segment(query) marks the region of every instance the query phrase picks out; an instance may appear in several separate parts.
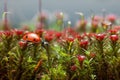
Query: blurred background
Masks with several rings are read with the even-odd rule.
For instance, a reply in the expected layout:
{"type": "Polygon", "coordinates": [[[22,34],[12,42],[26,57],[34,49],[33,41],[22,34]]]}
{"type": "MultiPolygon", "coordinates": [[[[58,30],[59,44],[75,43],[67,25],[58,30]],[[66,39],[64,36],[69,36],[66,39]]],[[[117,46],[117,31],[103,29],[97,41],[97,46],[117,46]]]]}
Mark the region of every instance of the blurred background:
{"type": "MultiPolygon", "coordinates": [[[[106,14],[112,13],[119,16],[120,14],[120,9],[119,11],[120,4],[119,6],[120,0],[42,0],[42,11],[46,13],[49,17],[50,20],[52,20],[54,16],[55,12],[61,12],[61,10],[64,14],[65,12],[66,18],[65,17],[66,22],[68,20],[72,21],[73,25],[79,18],[79,16],[74,13],[76,12],[80,12],[84,13],[85,17],[85,18],[89,18],[92,14],[102,15],[103,11],[104,10],[106,14]]],[[[11,22],[14,27],[19,27],[19,25],[25,23],[34,22],[36,19],[36,15],[38,14],[39,8],[38,3],[39,5],[38,1],[40,0],[7,0],[8,7],[8,11],[12,13],[8,16],[10,22],[11,22]]],[[[2,14],[4,10],[4,0],[0,0],[0,21],[2,21],[2,14]]]]}

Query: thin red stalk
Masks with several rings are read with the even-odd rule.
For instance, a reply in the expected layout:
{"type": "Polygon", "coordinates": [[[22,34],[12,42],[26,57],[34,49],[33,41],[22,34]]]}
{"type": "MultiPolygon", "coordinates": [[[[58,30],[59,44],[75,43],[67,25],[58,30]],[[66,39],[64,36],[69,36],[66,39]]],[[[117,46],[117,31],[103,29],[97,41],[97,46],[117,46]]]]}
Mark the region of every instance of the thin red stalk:
{"type": "Polygon", "coordinates": [[[43,1],[39,0],[39,11],[40,15],[42,11],[42,2],[43,1]]]}
{"type": "MultiPolygon", "coordinates": [[[[7,29],[8,25],[7,26],[8,23],[7,14],[5,14],[4,23],[4,29],[7,29]]],[[[4,0],[4,12],[7,12],[7,0],[4,0]]]]}
{"type": "MultiPolygon", "coordinates": [[[[42,15],[42,0],[39,0],[39,13],[41,17],[42,15]]],[[[40,20],[40,23],[42,23],[42,20],[40,20]]]]}

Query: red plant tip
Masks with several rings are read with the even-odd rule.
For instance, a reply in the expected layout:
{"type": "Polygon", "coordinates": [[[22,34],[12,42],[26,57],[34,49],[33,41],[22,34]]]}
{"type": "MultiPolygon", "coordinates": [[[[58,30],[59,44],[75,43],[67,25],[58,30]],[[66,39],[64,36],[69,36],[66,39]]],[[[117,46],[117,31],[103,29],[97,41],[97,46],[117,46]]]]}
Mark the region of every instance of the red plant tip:
{"type": "Polygon", "coordinates": [[[27,46],[27,42],[25,41],[19,41],[19,43],[18,43],[21,48],[25,48],[27,46]]]}
{"type": "Polygon", "coordinates": [[[90,33],[89,32],[88,37],[94,37],[95,35],[95,33],[90,33]]]}
{"type": "Polygon", "coordinates": [[[66,33],[66,32],[70,34],[76,33],[74,32],[76,31],[72,28],[65,28],[64,32],[66,33]]]}
{"type": "Polygon", "coordinates": [[[42,36],[42,34],[43,34],[45,30],[43,29],[36,29],[35,32],[37,34],[40,36],[42,36]]]}
{"type": "Polygon", "coordinates": [[[73,65],[70,67],[71,71],[75,71],[77,68],[77,66],[75,65],[73,65]]]}
{"type": "Polygon", "coordinates": [[[113,34],[111,35],[116,34],[117,34],[118,30],[116,29],[112,29],[108,31],[111,33],[109,34],[113,34]]]}
{"type": "Polygon", "coordinates": [[[47,42],[49,42],[53,40],[55,36],[56,31],[54,30],[49,30],[47,31],[46,32],[44,38],[47,42]]]}
{"type": "Polygon", "coordinates": [[[34,43],[39,43],[41,40],[39,36],[37,34],[33,33],[26,33],[23,37],[24,42],[25,41],[28,41],[34,43]]]}
{"type": "Polygon", "coordinates": [[[56,32],[55,36],[57,36],[55,37],[59,39],[62,35],[62,33],[60,32],[56,32]]]}
{"type": "Polygon", "coordinates": [[[85,32],[80,36],[84,37],[88,36],[88,33],[85,32]]]}
{"type": "Polygon", "coordinates": [[[110,35],[110,37],[111,41],[116,42],[118,39],[118,35],[110,35]]]}
{"type": "Polygon", "coordinates": [[[24,31],[22,30],[18,30],[16,29],[14,30],[15,34],[19,36],[24,34],[24,31]]]}
{"type": "Polygon", "coordinates": [[[78,34],[74,36],[79,40],[83,39],[82,38],[82,36],[78,34]]]}
{"type": "Polygon", "coordinates": [[[54,37],[50,35],[48,35],[48,34],[44,36],[45,40],[45,41],[50,42],[52,41],[54,37]]]}
{"type": "Polygon", "coordinates": [[[69,42],[73,42],[74,40],[74,38],[72,37],[66,37],[66,41],[69,42]]]}
{"type": "Polygon", "coordinates": [[[105,38],[105,34],[96,34],[95,36],[97,40],[101,41],[105,38]]]}
{"type": "Polygon", "coordinates": [[[88,46],[88,40],[84,40],[80,42],[80,47],[85,48],[88,46]]]}
{"type": "Polygon", "coordinates": [[[96,34],[94,33],[85,33],[81,36],[85,37],[89,37],[89,38],[94,36],[96,34]]]}
{"type": "Polygon", "coordinates": [[[46,35],[52,36],[57,32],[54,30],[47,30],[46,33],[46,35]]]}
{"type": "Polygon", "coordinates": [[[78,55],[77,57],[79,61],[79,62],[83,62],[84,61],[86,57],[83,55],[78,55]]]}
{"type": "Polygon", "coordinates": [[[111,14],[107,16],[107,18],[111,23],[112,21],[112,23],[116,21],[116,16],[112,14],[111,14]]]}
{"type": "Polygon", "coordinates": [[[13,32],[11,31],[4,31],[3,34],[7,37],[13,36],[13,32]]]}

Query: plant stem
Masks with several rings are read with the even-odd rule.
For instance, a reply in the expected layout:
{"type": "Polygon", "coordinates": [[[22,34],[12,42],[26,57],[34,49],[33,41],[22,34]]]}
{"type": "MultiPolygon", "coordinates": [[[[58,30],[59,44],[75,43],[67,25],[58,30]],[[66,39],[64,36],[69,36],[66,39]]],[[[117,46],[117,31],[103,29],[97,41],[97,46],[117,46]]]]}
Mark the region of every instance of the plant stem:
{"type": "Polygon", "coordinates": [[[37,54],[36,56],[37,48],[37,44],[34,44],[34,52],[33,55],[35,60],[36,58],[37,54]]]}
{"type": "Polygon", "coordinates": [[[50,51],[49,47],[50,48],[49,44],[47,44],[46,49],[47,54],[48,58],[48,70],[50,73],[50,79],[53,80],[52,73],[52,71],[50,70],[52,67],[51,58],[50,51]]]}
{"type": "Polygon", "coordinates": [[[51,64],[50,55],[49,49],[49,45],[47,45],[46,50],[48,58],[48,66],[49,68],[47,69],[51,68],[51,64]]]}
{"type": "Polygon", "coordinates": [[[113,54],[116,58],[117,57],[116,48],[115,50],[116,46],[116,42],[112,42],[112,44],[113,54]]]}
{"type": "Polygon", "coordinates": [[[103,80],[103,79],[107,80],[107,75],[108,77],[107,73],[108,67],[108,63],[105,59],[105,54],[103,50],[103,41],[101,41],[99,42],[100,52],[101,58],[100,63],[101,65],[99,67],[98,78],[99,80],[103,80]]]}
{"type": "Polygon", "coordinates": [[[22,53],[19,61],[19,64],[17,70],[16,76],[14,80],[20,80],[22,75],[22,65],[23,59],[23,55],[22,53]]]}

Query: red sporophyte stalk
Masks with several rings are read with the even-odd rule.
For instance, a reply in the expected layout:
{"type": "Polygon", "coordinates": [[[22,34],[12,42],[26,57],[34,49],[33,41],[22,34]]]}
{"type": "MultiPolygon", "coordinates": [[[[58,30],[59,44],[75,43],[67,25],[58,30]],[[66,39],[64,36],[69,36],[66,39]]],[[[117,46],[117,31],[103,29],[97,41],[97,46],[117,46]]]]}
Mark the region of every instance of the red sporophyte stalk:
{"type": "Polygon", "coordinates": [[[41,29],[45,27],[45,24],[42,22],[38,22],[36,25],[36,29],[41,29]]]}
{"type": "Polygon", "coordinates": [[[81,41],[80,42],[80,47],[86,49],[88,45],[89,41],[87,40],[83,40],[81,41]]]}
{"type": "Polygon", "coordinates": [[[112,23],[116,21],[117,18],[116,17],[114,14],[111,14],[107,16],[107,18],[111,23],[112,21],[112,23]]]}
{"type": "Polygon", "coordinates": [[[3,34],[3,31],[0,31],[0,36],[4,35],[3,34]]]}
{"type": "Polygon", "coordinates": [[[95,36],[98,41],[102,41],[105,37],[105,34],[96,34],[95,36]]]}
{"type": "Polygon", "coordinates": [[[110,35],[110,38],[112,42],[116,42],[118,39],[118,35],[110,35]]]}
{"type": "Polygon", "coordinates": [[[0,31],[0,43],[2,40],[3,31],[0,31]]]}
{"type": "Polygon", "coordinates": [[[70,66],[71,71],[76,71],[77,67],[76,65],[71,65],[73,66],[70,66]]]}
{"type": "Polygon", "coordinates": [[[27,42],[25,41],[19,41],[19,43],[18,43],[21,48],[25,48],[27,46],[27,42]]]}
{"type": "Polygon", "coordinates": [[[44,22],[47,18],[47,14],[46,13],[42,13],[38,16],[38,20],[41,22],[44,22]]]}

